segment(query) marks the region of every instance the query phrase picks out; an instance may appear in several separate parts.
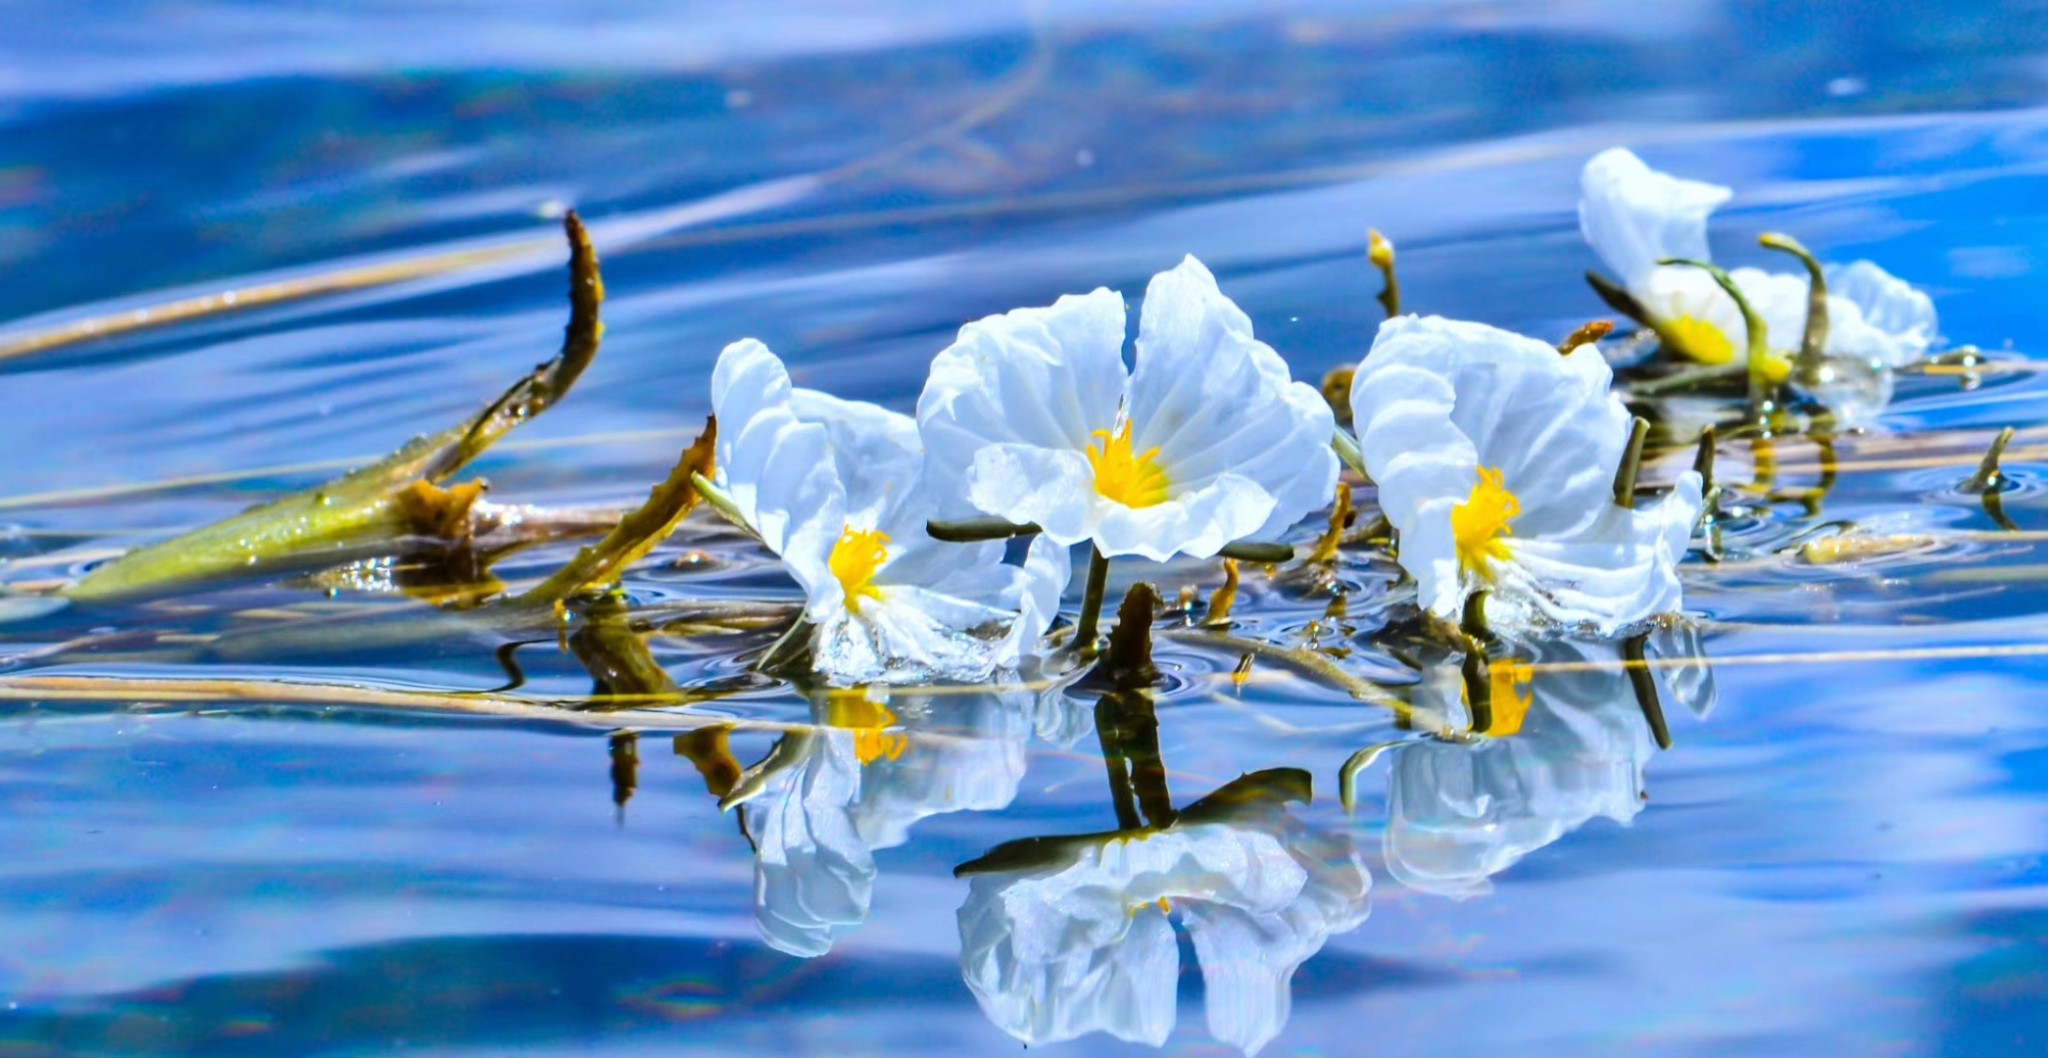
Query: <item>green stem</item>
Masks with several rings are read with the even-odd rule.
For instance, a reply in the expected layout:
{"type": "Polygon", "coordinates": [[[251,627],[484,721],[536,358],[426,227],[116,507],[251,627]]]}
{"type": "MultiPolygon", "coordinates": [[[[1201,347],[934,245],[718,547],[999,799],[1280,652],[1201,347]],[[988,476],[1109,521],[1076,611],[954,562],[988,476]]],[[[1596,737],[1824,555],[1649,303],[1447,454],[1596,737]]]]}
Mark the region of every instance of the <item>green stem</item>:
{"type": "Polygon", "coordinates": [[[1758,238],[1761,246],[1790,254],[1798,258],[1807,269],[1810,279],[1808,312],[1796,367],[1802,379],[1816,379],[1821,368],[1830,328],[1827,286],[1822,266],[1806,248],[1791,236],[1780,233],[1766,233],[1758,238]]]}
{"type": "Polygon", "coordinates": [[[1645,398],[1673,391],[1682,391],[1706,384],[1746,374],[1748,365],[1737,364],[1708,367],[1681,372],[1629,385],[1626,389],[1626,396],[1633,398],[1645,398]]]}
{"type": "Polygon", "coordinates": [[[1634,510],[1634,499],[1643,451],[1649,429],[1648,421],[1638,416],[1633,419],[1629,438],[1613,483],[1613,498],[1615,505],[1626,510],[1634,510]]]}
{"type": "Polygon", "coordinates": [[[1333,434],[1332,446],[1343,463],[1369,482],[1371,478],[1367,471],[1361,447],[1355,436],[1339,426],[1333,434]]]}
{"type": "Polygon", "coordinates": [[[1042,528],[1034,523],[1014,523],[998,519],[987,519],[955,522],[933,520],[927,522],[926,533],[934,539],[944,542],[974,542],[1003,539],[1040,533],[1042,528]]]}
{"type": "Polygon", "coordinates": [[[1378,296],[1386,317],[1390,319],[1401,314],[1401,298],[1395,263],[1395,251],[1392,243],[1376,230],[1368,230],[1368,259],[1383,276],[1384,288],[1378,296]]]}
{"type": "Polygon", "coordinates": [[[1724,270],[1709,262],[1676,258],[1666,258],[1659,261],[1660,265],[1681,265],[1695,267],[1707,271],[1714,280],[1735,302],[1744,319],[1747,345],[1746,366],[1748,381],[1748,410],[1751,421],[1763,421],[1770,409],[1774,387],[1768,376],[1769,355],[1767,327],[1730,275],[1724,270]]]}
{"type": "Polygon", "coordinates": [[[1092,654],[1096,648],[1100,616],[1106,591],[1109,561],[1096,546],[1091,546],[1090,565],[1080,613],[1075,630],[1074,643],[1081,652],[1092,654]]]}

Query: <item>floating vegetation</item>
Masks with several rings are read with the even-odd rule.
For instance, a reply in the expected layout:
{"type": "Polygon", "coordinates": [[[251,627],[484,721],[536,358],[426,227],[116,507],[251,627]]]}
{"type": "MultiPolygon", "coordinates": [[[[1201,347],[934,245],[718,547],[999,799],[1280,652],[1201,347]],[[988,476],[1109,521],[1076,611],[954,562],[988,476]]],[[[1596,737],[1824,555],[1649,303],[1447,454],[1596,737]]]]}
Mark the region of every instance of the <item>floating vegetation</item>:
{"type": "MultiPolygon", "coordinates": [[[[1338,723],[1375,729],[1320,766],[1347,813],[1372,807],[1367,781],[1386,773],[1381,836],[1386,869],[1412,889],[1461,899],[1594,817],[1627,824],[1643,809],[1645,767],[1715,706],[1717,665],[1858,664],[1876,657],[2000,657],[2035,645],[1906,643],[1817,654],[1708,653],[1718,626],[1687,599],[1765,575],[1836,590],[1832,605],[1895,589],[1886,572],[1964,550],[2032,547],[2024,463],[2041,455],[2038,436],[1885,433],[1876,426],[1900,376],[1995,375],[1999,359],[1940,353],[1932,300],[1869,261],[1827,266],[1790,234],[1761,238],[1800,270],[1722,269],[1707,253],[1708,219],[1733,191],[1661,174],[1619,149],[1596,155],[1582,173],[1581,232],[1611,274],[1587,278],[1635,334],[1596,319],[1555,340],[1403,310],[1428,298],[1425,283],[1402,288],[1392,241],[1372,229],[1365,256],[1385,317],[1355,363],[1303,382],[1194,256],[1150,278],[1132,342],[1125,296],[1106,287],[968,322],[934,356],[913,416],[796,385],[790,367],[759,340],[732,335],[710,374],[711,417],[637,506],[573,509],[499,503],[463,471],[512,431],[563,401],[597,358],[605,287],[588,231],[568,213],[570,313],[560,351],[471,417],[335,479],[96,563],[60,549],[6,565],[0,625],[48,630],[62,610],[141,615],[133,628],[86,624],[8,647],[0,701],[122,701],[146,708],[322,704],[555,723],[599,730],[618,818],[643,797],[662,733],[752,854],[754,923],[767,946],[796,957],[824,956],[876,907],[877,853],[907,844],[918,821],[943,813],[1003,810],[1017,798],[1033,741],[1100,754],[1106,780],[1098,828],[1008,840],[956,868],[969,887],[958,917],[965,983],[992,1022],[1029,1046],[1100,1032],[1158,1046],[1175,1030],[1180,928],[1204,973],[1209,1033],[1250,1055],[1285,1025],[1296,967],[1367,918],[1372,881],[1352,830],[1307,817],[1316,775],[1290,762],[1232,778],[1175,772],[1161,747],[1173,689],[1247,712],[1246,687],[1311,685],[1356,704],[1338,723]],[[1925,472],[1954,509],[1993,528],[1828,515],[1845,480],[1898,470],[1925,472]],[[480,670],[473,682],[427,689],[363,680],[275,678],[289,662],[380,650],[434,652],[480,670]],[[781,691],[801,716],[748,716],[749,698],[781,691]]],[[[1924,583],[1977,592],[1981,579],[1953,569],[1924,583]]]]}

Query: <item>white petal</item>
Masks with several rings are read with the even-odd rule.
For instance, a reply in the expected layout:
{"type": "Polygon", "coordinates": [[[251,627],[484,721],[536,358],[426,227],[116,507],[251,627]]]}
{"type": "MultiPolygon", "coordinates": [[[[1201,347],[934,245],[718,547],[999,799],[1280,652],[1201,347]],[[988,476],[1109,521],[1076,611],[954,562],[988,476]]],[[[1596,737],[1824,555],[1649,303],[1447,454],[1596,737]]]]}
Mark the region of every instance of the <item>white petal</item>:
{"type": "Polygon", "coordinates": [[[1233,541],[1250,537],[1273,518],[1274,498],[1253,481],[1232,472],[1212,479],[1201,487],[1157,505],[1137,509],[1097,496],[1091,498],[1095,520],[1094,540],[1105,556],[1137,555],[1154,561],[1165,561],[1178,553],[1200,558],[1211,556],[1233,541]]]}
{"type": "Polygon", "coordinates": [[[991,444],[1021,445],[1079,453],[1085,451],[1095,431],[1113,429],[1127,382],[1122,356],[1126,327],[1123,298],[1104,288],[1083,296],[1064,296],[1049,308],[1020,309],[963,326],[956,341],[936,356],[918,405],[917,419],[927,457],[926,471],[940,511],[948,519],[974,516],[967,476],[979,450],[991,444]]]}
{"type": "Polygon", "coordinates": [[[1609,515],[1612,483],[1628,433],[1630,415],[1608,389],[1611,372],[1595,348],[1583,347],[1564,357],[1547,344],[1481,325],[1430,318],[1403,317],[1385,322],[1353,381],[1352,403],[1367,468],[1379,490],[1379,505],[1400,533],[1402,564],[1417,581],[1421,607],[1452,618],[1465,598],[1451,528],[1451,510],[1469,500],[1481,468],[1497,469],[1521,507],[1508,542],[1518,547],[1552,538],[1575,540],[1609,515]]]}
{"type": "Polygon", "coordinates": [[[1071,554],[1069,548],[1041,535],[1029,544],[1022,570],[1023,580],[1020,610],[1009,638],[1000,654],[1001,664],[1016,665],[1040,652],[1040,641],[1058,617],[1062,597],[1071,578],[1071,554]]]}
{"type": "Polygon", "coordinates": [[[1253,337],[1249,318],[1218,289],[1211,273],[1191,255],[1176,268],[1153,277],[1143,304],[1127,413],[1133,425],[1133,449],[1142,452],[1156,447],[1173,495],[1200,488],[1224,474],[1236,474],[1260,485],[1276,503],[1252,535],[1273,537],[1330,501],[1337,475],[1337,460],[1330,447],[1335,418],[1315,387],[1292,381],[1284,359],[1253,337]]]}
{"type": "Polygon", "coordinates": [[[1036,522],[1048,538],[1063,546],[1090,540],[1095,530],[1096,493],[1092,471],[1083,450],[1050,448],[1018,443],[996,443],[980,448],[964,476],[968,496],[979,511],[1018,523],[1036,522]]]}
{"type": "Polygon", "coordinates": [[[1675,351],[1709,365],[1739,363],[1746,355],[1748,336],[1747,324],[1735,302],[1705,270],[1686,266],[1664,266],[1651,273],[1645,288],[1638,292],[1639,299],[1657,323],[1670,323],[1685,319],[1711,326],[1726,342],[1710,356],[1705,349],[1680,349],[1675,351]]]}
{"type": "Polygon", "coordinates": [[[922,449],[915,421],[908,416],[865,402],[848,401],[817,391],[798,388],[790,392],[790,409],[800,422],[821,426],[826,432],[835,465],[846,494],[846,519],[860,525],[886,524],[898,519],[898,509],[917,508],[920,532],[926,505],[917,493],[921,475],[922,449]]]}
{"type": "Polygon", "coordinates": [[[1582,170],[1579,216],[1583,235],[1609,269],[1633,293],[1643,289],[1660,258],[1708,259],[1706,225],[1709,214],[1733,194],[1725,187],[1676,178],[1650,169],[1636,155],[1620,147],[1597,154],[1582,170]]]}
{"type": "Polygon", "coordinates": [[[856,609],[813,607],[806,613],[814,623],[813,664],[837,685],[848,686],[873,682],[910,683],[937,680],[980,681],[991,677],[999,665],[999,652],[1015,617],[1015,611],[916,585],[883,585],[881,598],[861,597],[856,609]]]}
{"type": "Polygon", "coordinates": [[[1654,616],[1678,611],[1683,599],[1677,568],[1688,548],[1690,536],[1703,507],[1699,475],[1687,471],[1670,492],[1649,507],[1631,511],[1606,504],[1599,508],[1596,520],[1567,534],[1537,538],[1512,537],[1509,541],[1511,560],[1495,564],[1499,581],[1488,603],[1488,616],[1515,624],[1548,623],[1609,635],[1654,616]]]}
{"type": "MultiPolygon", "coordinates": [[[[1780,356],[1793,356],[1801,348],[1810,304],[1810,282],[1804,274],[1776,273],[1745,267],[1732,270],[1730,275],[1752,307],[1766,324],[1766,347],[1780,356]]],[[[1738,328],[1731,333],[1738,359],[1747,355],[1746,329],[1738,328]]]]}
{"type": "Polygon", "coordinates": [[[1862,260],[1843,266],[1829,266],[1824,269],[1831,293],[1856,305],[1866,323],[1896,340],[1899,359],[1887,361],[1887,366],[1896,366],[1924,356],[1937,334],[1936,310],[1928,295],[1891,275],[1873,262],[1862,260]]]}
{"type": "MultiPolygon", "coordinates": [[[[844,493],[832,455],[829,432],[822,426],[801,421],[791,407],[792,386],[782,363],[760,342],[748,339],[733,343],[722,352],[712,375],[712,404],[719,423],[717,480],[729,493],[745,519],[772,551],[789,557],[793,536],[802,535],[806,545],[796,549],[812,560],[820,538],[827,549],[843,527],[844,493]]],[[[802,568],[793,567],[808,590],[814,587],[816,561],[806,561],[802,568]]]]}

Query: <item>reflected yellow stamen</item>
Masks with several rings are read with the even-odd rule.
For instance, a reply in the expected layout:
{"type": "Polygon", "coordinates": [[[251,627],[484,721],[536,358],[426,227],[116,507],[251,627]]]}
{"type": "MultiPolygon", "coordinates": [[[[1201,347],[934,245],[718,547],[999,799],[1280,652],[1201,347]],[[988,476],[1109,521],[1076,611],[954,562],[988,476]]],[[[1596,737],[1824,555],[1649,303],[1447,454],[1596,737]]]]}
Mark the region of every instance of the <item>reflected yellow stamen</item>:
{"type": "Polygon", "coordinates": [[[1489,581],[1493,578],[1492,562],[1509,557],[1505,538],[1513,533],[1508,523],[1522,512],[1518,498],[1504,487],[1502,470],[1482,467],[1478,471],[1479,479],[1466,502],[1452,509],[1451,518],[1457,553],[1462,567],[1489,581]]]}
{"type": "MultiPolygon", "coordinates": [[[[1656,328],[1662,342],[1680,355],[1709,366],[1722,366],[1734,363],[1738,352],[1735,340],[1716,324],[1691,315],[1685,315],[1662,323],[1656,328]]],[[[1772,352],[1766,362],[1765,376],[1773,384],[1783,382],[1790,375],[1791,363],[1788,357],[1772,352]]]]}
{"type": "Polygon", "coordinates": [[[1103,497],[1133,508],[1142,508],[1161,504],[1168,499],[1169,482],[1165,473],[1155,460],[1160,450],[1156,447],[1134,455],[1131,438],[1132,424],[1127,420],[1113,436],[1107,431],[1094,431],[1096,442],[1089,447],[1086,454],[1095,478],[1096,490],[1103,497]]]}
{"type": "Polygon", "coordinates": [[[873,530],[857,530],[848,525],[828,556],[828,568],[842,586],[845,606],[850,611],[857,612],[860,598],[864,597],[881,600],[881,590],[872,581],[888,555],[889,535],[873,530]]]}
{"type": "Polygon", "coordinates": [[[884,704],[871,698],[862,689],[830,690],[826,704],[826,724],[853,731],[855,753],[860,764],[866,765],[880,759],[898,760],[908,750],[908,741],[905,735],[886,731],[899,720],[884,704]]]}
{"type": "Polygon", "coordinates": [[[1489,669],[1490,698],[1492,707],[1492,723],[1483,733],[1493,737],[1511,736],[1519,733],[1533,701],[1533,694],[1529,687],[1535,673],[1529,664],[1508,659],[1491,662],[1489,669]]]}

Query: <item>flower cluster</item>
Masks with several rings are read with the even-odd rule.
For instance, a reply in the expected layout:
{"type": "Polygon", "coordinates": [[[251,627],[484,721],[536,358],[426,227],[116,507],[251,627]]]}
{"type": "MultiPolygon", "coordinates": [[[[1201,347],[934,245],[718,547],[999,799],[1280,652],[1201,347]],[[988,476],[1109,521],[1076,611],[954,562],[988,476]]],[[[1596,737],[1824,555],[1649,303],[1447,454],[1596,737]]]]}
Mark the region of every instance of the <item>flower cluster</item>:
{"type": "Polygon", "coordinates": [[[981,678],[1019,665],[1050,624],[1069,575],[1069,545],[1091,543],[1097,556],[1208,557],[1236,540],[1277,535],[1328,500],[1337,478],[1333,413],[1314,388],[1292,380],[1280,355],[1253,337],[1249,320],[1218,288],[1211,273],[1192,257],[1152,280],[1144,300],[1132,371],[1122,361],[1127,328],[1123,298],[1105,289],[972,322],[934,361],[916,419],[792,386],[782,362],[751,338],[727,347],[713,372],[712,401],[721,426],[716,487],[721,506],[783,560],[806,594],[815,668],[840,683],[981,678]],[[944,543],[929,536],[929,520],[991,518],[1039,531],[1020,566],[1005,565],[1003,542],[944,543]]]}
{"type": "MultiPolygon", "coordinates": [[[[1025,667],[1046,642],[1071,574],[1069,547],[1090,545],[1089,582],[1073,639],[1091,650],[1107,560],[1208,557],[1251,542],[1275,543],[1334,494],[1342,451],[1372,484],[1421,610],[1455,622],[1481,592],[1489,624],[1611,634],[1681,607],[1679,569],[1708,502],[1700,474],[1681,474],[1655,500],[1638,505],[1634,480],[1640,435],[1596,340],[1553,346],[1480,324],[1408,315],[1387,320],[1352,377],[1348,397],[1356,438],[1337,427],[1331,404],[1345,396],[1302,383],[1192,256],[1147,285],[1129,367],[1125,299],[1107,288],[970,322],[934,359],[914,417],[793,387],[781,361],[753,339],[727,347],[713,375],[713,404],[721,425],[713,500],[779,556],[805,592],[811,665],[835,683],[980,678],[1025,667]],[[1002,538],[1036,535],[1019,560],[1002,538]]],[[[1759,386],[1792,385],[1827,405],[1829,379],[1876,380],[1884,395],[1831,411],[1846,423],[1888,400],[1891,368],[1924,356],[1936,337],[1932,301],[1867,260],[1825,269],[1786,237],[1766,244],[1801,255],[1807,277],[1743,268],[1725,274],[1708,263],[1706,219],[1732,192],[1655,172],[1626,150],[1609,150],[1586,164],[1579,214],[1586,240],[1620,279],[1595,284],[1677,357],[1750,375],[1754,413],[1759,386]]],[[[1392,282],[1392,247],[1380,239],[1374,259],[1392,282]]]]}

